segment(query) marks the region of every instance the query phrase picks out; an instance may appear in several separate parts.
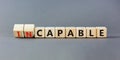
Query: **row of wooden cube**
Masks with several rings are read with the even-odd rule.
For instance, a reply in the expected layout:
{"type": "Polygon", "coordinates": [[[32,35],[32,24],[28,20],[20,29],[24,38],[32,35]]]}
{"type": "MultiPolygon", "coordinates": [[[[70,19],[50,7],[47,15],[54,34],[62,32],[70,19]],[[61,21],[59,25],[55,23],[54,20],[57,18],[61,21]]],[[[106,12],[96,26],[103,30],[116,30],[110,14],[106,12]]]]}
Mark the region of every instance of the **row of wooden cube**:
{"type": "Polygon", "coordinates": [[[20,37],[31,38],[35,37],[36,38],[49,38],[47,37],[52,38],[87,38],[85,37],[90,38],[97,38],[95,37],[100,38],[108,37],[107,36],[107,28],[105,27],[35,27],[35,25],[33,24],[15,24],[13,30],[15,38],[16,37],[20,37]]]}

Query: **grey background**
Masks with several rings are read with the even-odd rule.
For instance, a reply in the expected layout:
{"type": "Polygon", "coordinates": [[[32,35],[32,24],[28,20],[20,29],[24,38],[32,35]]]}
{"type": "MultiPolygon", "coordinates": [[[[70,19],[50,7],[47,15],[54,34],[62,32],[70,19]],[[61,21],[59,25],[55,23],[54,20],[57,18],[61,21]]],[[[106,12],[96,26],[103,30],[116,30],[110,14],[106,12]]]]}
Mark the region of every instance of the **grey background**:
{"type": "Polygon", "coordinates": [[[120,0],[0,0],[0,60],[120,60],[120,30],[119,26],[120,26],[119,22],[120,18],[120,0]],[[31,23],[32,23],[36,25],[37,26],[106,26],[108,29],[108,38],[104,39],[20,39],[14,38],[12,30],[13,30],[13,25],[20,23],[24,24],[31,23]]]}

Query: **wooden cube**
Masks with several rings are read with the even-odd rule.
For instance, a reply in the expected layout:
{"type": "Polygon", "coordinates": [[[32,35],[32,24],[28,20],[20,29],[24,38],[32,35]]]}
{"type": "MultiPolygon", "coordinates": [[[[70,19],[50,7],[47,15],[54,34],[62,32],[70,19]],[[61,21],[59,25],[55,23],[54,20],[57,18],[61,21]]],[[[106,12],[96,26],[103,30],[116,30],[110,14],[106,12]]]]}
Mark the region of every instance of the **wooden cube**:
{"type": "Polygon", "coordinates": [[[87,31],[86,29],[87,34],[87,38],[96,38],[97,35],[96,30],[97,30],[96,27],[86,27],[87,31]]]}
{"type": "Polygon", "coordinates": [[[30,38],[34,37],[34,32],[35,34],[34,29],[35,31],[35,25],[33,24],[25,24],[24,27],[24,34],[26,38],[30,38]]]}
{"type": "Polygon", "coordinates": [[[54,38],[55,36],[55,28],[53,27],[45,27],[45,37],[48,38],[54,38]]]}
{"type": "Polygon", "coordinates": [[[14,24],[13,33],[14,31],[14,36],[17,37],[24,37],[24,32],[23,34],[24,28],[24,24],[14,24]]]}
{"type": "Polygon", "coordinates": [[[69,38],[75,38],[76,36],[76,28],[74,27],[66,27],[66,36],[64,37],[69,38]]]}
{"type": "Polygon", "coordinates": [[[65,27],[55,27],[55,34],[56,36],[54,37],[59,38],[65,38],[65,27]]]}
{"type": "Polygon", "coordinates": [[[105,27],[96,27],[97,29],[97,36],[98,38],[102,38],[107,37],[107,28],[105,27]]]}
{"type": "Polygon", "coordinates": [[[86,28],[84,27],[76,27],[76,37],[79,38],[85,38],[86,36],[86,28]]]}
{"type": "Polygon", "coordinates": [[[45,37],[44,32],[45,34],[44,29],[45,31],[44,27],[36,27],[35,30],[35,38],[44,38],[45,37]]]}

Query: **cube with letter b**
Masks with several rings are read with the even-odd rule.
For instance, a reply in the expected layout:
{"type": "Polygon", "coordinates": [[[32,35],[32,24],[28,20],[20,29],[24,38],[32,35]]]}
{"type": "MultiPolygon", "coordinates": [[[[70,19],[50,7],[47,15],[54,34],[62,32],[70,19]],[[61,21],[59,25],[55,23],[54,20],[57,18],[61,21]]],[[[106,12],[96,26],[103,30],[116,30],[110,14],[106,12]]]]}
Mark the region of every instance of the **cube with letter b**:
{"type": "Polygon", "coordinates": [[[86,28],[84,27],[76,27],[76,37],[79,38],[86,38],[86,28]]]}

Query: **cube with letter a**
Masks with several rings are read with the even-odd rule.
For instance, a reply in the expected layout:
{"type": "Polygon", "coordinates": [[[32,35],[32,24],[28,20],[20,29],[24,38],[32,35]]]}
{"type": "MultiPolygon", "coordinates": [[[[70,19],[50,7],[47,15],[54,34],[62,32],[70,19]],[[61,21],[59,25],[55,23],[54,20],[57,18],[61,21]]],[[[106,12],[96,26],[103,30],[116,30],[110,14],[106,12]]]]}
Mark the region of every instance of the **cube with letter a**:
{"type": "Polygon", "coordinates": [[[34,33],[36,32],[34,32],[35,28],[35,25],[33,24],[25,24],[24,27],[24,32],[25,38],[30,38],[34,37],[34,33]]]}
{"type": "Polygon", "coordinates": [[[76,36],[76,28],[74,27],[66,27],[66,38],[75,38],[76,36]]]}
{"type": "Polygon", "coordinates": [[[45,27],[45,37],[48,38],[54,38],[55,36],[55,28],[53,27],[45,27]]]}
{"type": "Polygon", "coordinates": [[[23,39],[24,35],[24,32],[23,34],[24,28],[24,24],[14,24],[13,33],[14,31],[14,36],[19,38],[22,37],[23,39]]]}

